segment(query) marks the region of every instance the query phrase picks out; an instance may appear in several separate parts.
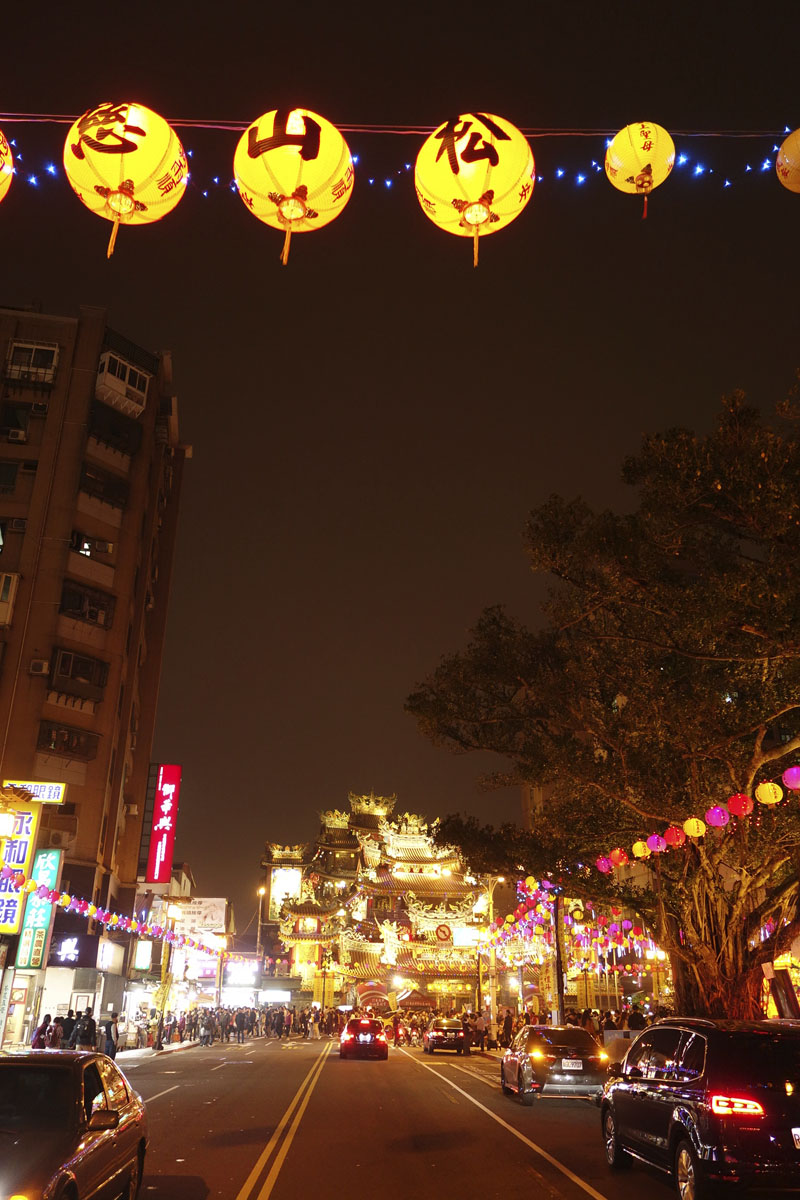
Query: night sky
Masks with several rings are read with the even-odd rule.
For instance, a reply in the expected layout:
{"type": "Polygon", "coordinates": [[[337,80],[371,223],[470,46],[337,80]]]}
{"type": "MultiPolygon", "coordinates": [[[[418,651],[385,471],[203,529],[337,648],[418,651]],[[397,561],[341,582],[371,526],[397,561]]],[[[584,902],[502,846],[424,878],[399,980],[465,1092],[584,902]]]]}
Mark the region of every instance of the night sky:
{"type": "Polygon", "coordinates": [[[722,395],[740,387],[764,410],[787,393],[797,370],[800,201],[759,166],[800,119],[795,53],[800,27],[797,5],[597,3],[300,5],[45,5],[36,17],[4,12],[1,108],[6,112],[77,115],[101,100],[138,100],[173,121],[192,156],[192,184],[177,210],[155,226],[121,231],[113,259],[105,261],[109,225],[83,210],[60,171],[65,125],[0,122],[24,156],[0,212],[0,305],[42,304],[45,311],[75,315],[80,303],[107,306],[111,325],[149,350],[172,349],[182,437],[195,448],[186,471],[154,759],[184,764],[184,787],[176,853],[193,867],[200,894],[233,897],[240,931],[253,914],[262,842],[311,840],[322,808],[346,807],[348,791],[398,793],[399,808],[434,816],[460,810],[497,822],[519,816],[519,795],[480,791],[476,779],[494,764],[433,749],[402,709],[405,697],[445,654],[460,648],[483,607],[498,603],[534,624],[544,585],[530,575],[521,547],[526,514],[553,493],[581,494],[598,507],[631,504],[618,469],[644,433],[677,425],[709,429],[722,395]],[[639,199],[618,194],[589,164],[604,159],[605,137],[532,137],[539,181],[531,202],[514,224],[481,242],[480,267],[473,271],[470,242],[441,232],[423,216],[413,192],[413,165],[422,137],[347,133],[358,162],[353,198],[339,219],[314,235],[295,236],[287,269],[278,260],[283,236],[254,219],[227,186],[238,133],[182,129],[182,118],[246,124],[270,108],[305,105],[337,124],[436,126],[459,111],[493,112],[525,128],[609,131],[646,118],[667,127],[691,161],[653,194],[645,223],[639,199]],[[751,139],[680,136],[680,131],[770,131],[751,139]]]}

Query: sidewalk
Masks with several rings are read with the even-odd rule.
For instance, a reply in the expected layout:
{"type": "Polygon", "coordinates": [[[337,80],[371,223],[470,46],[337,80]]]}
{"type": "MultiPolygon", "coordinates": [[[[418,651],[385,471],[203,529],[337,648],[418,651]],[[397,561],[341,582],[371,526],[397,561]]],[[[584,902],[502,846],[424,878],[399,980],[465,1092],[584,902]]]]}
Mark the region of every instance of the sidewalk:
{"type": "Polygon", "coordinates": [[[190,1040],[186,1039],[182,1042],[174,1042],[164,1046],[159,1052],[153,1046],[136,1049],[118,1050],[115,1061],[129,1062],[188,1049],[201,1045],[199,1039],[190,1040]]]}

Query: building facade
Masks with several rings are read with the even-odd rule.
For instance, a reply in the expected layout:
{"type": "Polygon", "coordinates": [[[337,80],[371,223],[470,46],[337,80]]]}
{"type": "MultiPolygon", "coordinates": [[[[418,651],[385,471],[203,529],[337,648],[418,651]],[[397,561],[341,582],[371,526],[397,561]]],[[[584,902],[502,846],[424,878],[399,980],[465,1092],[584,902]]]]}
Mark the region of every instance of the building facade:
{"type": "MultiPolygon", "coordinates": [[[[148,352],[109,327],[105,310],[85,307],[73,318],[0,307],[0,783],[11,782],[39,797],[45,783],[63,784],[59,802],[42,802],[36,846],[58,852],[62,860],[60,888],[97,905],[132,912],[137,889],[137,868],[156,711],[183,467],[192,450],[180,443],[170,354],[148,352]]],[[[58,910],[54,946],[70,936],[97,941],[78,943],[76,964],[59,964],[59,987],[49,987],[45,999],[51,1010],[92,998],[98,1009],[119,1006],[127,963],[124,945],[99,952],[112,935],[98,933],[79,914],[58,910]]],[[[6,1018],[12,1041],[21,1040],[36,1013],[46,981],[45,970],[16,972],[6,1018]]],[[[6,971],[13,970],[17,948],[14,935],[5,934],[6,971]]]]}

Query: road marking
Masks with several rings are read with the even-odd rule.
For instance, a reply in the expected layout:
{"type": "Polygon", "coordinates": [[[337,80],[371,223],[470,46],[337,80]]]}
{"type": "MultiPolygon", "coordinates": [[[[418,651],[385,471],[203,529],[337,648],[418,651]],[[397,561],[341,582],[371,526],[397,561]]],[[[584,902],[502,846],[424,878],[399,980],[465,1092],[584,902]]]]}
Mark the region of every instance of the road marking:
{"type": "Polygon", "coordinates": [[[407,1056],[421,1068],[431,1072],[439,1079],[458,1092],[466,1099],[539,1155],[595,1200],[607,1200],[606,1197],[576,1175],[568,1168],[542,1148],[461,1088],[455,1083],[414,1056],[403,1051],[407,1056]]]}
{"type": "MultiPolygon", "coordinates": [[[[323,1048],[322,1052],[317,1058],[298,1089],[266,1146],[237,1196],[235,1200],[248,1200],[252,1189],[270,1157],[294,1110],[303,1098],[305,1091],[306,1101],[316,1083],[325,1060],[333,1046],[329,1043],[323,1048]]],[[[256,1200],[265,1200],[270,1193],[274,1184],[273,1172],[277,1176],[274,1166],[256,1200]],[[269,1190],[264,1190],[269,1184],[269,1190]]],[[[276,1158],[278,1168],[285,1154],[280,1159],[276,1158]]],[[[304,1103],[300,1116],[306,1107],[304,1103]]],[[[292,1130],[291,1137],[295,1136],[292,1130]]]]}
{"type": "Polygon", "coordinates": [[[176,1090],[181,1086],[178,1084],[164,1090],[149,1098],[145,1100],[145,1104],[149,1103],[174,1090],[176,1090]]]}

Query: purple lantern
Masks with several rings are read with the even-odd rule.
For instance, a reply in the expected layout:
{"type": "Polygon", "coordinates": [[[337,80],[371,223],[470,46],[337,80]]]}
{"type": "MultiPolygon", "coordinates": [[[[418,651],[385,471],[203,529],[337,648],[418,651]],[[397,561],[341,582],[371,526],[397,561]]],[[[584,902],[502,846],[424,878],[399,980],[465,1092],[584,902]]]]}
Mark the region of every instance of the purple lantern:
{"type": "Polygon", "coordinates": [[[713,806],[706,811],[705,816],[706,822],[710,825],[716,827],[723,827],[727,825],[730,819],[730,815],[727,809],[721,806],[713,806]]]}
{"type": "Polygon", "coordinates": [[[602,873],[609,873],[612,869],[613,864],[609,858],[605,856],[601,856],[596,859],[596,868],[602,873]]]}
{"type": "Polygon", "coordinates": [[[647,847],[654,853],[661,853],[667,850],[668,844],[664,837],[658,834],[652,834],[647,839],[647,847]]]}
{"type": "Polygon", "coordinates": [[[783,783],[789,790],[796,791],[800,791],[800,766],[793,766],[786,769],[782,776],[783,783]]]}

